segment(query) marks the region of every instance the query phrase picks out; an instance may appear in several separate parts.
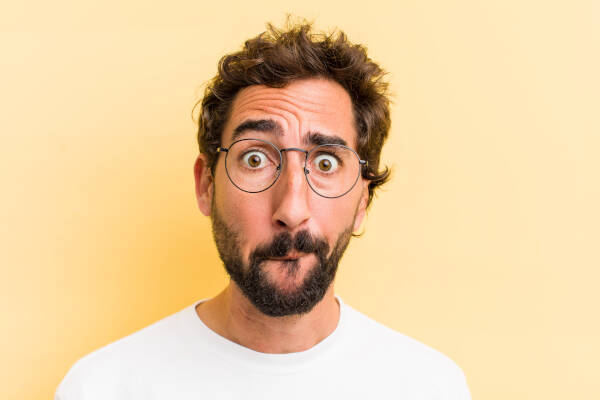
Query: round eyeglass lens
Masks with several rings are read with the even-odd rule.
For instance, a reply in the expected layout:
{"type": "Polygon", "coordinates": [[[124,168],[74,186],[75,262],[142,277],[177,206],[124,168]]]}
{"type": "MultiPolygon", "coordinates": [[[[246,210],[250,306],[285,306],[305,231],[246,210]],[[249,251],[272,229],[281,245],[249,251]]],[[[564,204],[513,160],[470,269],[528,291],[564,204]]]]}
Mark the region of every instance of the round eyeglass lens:
{"type": "Polygon", "coordinates": [[[271,143],[256,139],[243,139],[233,143],[228,150],[225,162],[226,170],[229,177],[233,184],[240,189],[247,192],[259,192],[268,189],[275,181],[280,173],[281,157],[280,153],[271,143]]]}
{"type": "Polygon", "coordinates": [[[331,198],[342,196],[351,190],[357,182],[360,175],[360,160],[357,154],[351,149],[342,145],[329,144],[315,147],[308,155],[307,160],[307,179],[312,189],[322,196],[331,198]]]}

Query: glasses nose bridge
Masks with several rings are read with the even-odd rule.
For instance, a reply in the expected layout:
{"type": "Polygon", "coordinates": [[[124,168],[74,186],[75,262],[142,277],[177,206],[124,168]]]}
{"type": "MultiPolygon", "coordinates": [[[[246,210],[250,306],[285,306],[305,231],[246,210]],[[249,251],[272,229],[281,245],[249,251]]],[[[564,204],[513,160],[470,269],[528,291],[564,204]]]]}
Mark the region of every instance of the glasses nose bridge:
{"type": "Polygon", "coordinates": [[[292,151],[296,151],[299,152],[304,153],[304,161],[302,166],[304,171],[306,168],[306,161],[308,157],[309,151],[308,151],[304,149],[292,147],[280,149],[281,156],[282,161],[282,164],[285,164],[285,160],[284,153],[292,151]]]}

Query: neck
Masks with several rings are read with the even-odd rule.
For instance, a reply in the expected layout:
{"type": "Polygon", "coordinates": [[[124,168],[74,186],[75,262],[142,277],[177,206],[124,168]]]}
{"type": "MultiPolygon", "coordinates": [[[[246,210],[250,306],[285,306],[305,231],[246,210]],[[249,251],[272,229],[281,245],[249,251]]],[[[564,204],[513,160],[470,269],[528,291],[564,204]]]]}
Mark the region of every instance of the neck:
{"type": "Polygon", "coordinates": [[[340,310],[333,292],[333,283],[328,290],[323,299],[309,312],[304,314],[281,317],[271,317],[261,313],[242,293],[235,283],[231,283],[217,296],[196,306],[196,312],[199,317],[209,328],[225,338],[253,350],[265,353],[288,353],[304,351],[312,347],[330,335],[335,329],[338,323],[340,310]]]}

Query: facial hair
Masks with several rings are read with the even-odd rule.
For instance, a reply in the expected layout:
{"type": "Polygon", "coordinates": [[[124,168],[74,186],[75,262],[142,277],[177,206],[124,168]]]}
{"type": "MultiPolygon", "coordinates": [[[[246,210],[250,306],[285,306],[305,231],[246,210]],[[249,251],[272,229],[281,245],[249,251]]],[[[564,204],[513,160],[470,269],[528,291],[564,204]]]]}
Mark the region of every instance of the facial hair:
{"type": "MultiPolygon", "coordinates": [[[[270,242],[259,245],[250,253],[248,265],[244,262],[240,247],[241,239],[239,234],[228,226],[213,205],[211,215],[214,240],[226,270],[230,277],[237,285],[245,296],[259,311],[268,316],[277,317],[309,313],[322,299],[335,278],[339,262],[350,240],[352,232],[352,224],[339,235],[329,257],[330,246],[324,238],[316,237],[306,230],[299,231],[294,235],[288,232],[280,232],[270,242]],[[282,291],[270,281],[261,264],[273,257],[284,257],[292,250],[317,256],[317,263],[307,273],[299,287],[291,291],[282,291]]],[[[281,261],[287,269],[288,276],[292,277],[299,269],[298,259],[289,261],[281,261]]]]}

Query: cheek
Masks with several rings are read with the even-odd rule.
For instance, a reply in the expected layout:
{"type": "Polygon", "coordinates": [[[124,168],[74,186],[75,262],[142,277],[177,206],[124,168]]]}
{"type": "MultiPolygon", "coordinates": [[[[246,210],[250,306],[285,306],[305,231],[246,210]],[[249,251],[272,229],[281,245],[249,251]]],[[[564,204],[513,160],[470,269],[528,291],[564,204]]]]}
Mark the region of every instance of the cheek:
{"type": "Polygon", "coordinates": [[[320,235],[321,234],[328,238],[330,243],[336,240],[340,233],[353,225],[356,208],[358,204],[358,200],[354,198],[354,196],[346,198],[344,196],[337,199],[319,199],[312,209],[312,218],[319,226],[320,235]]]}
{"type": "Polygon", "coordinates": [[[249,252],[259,244],[271,240],[272,234],[270,229],[271,219],[267,200],[256,194],[249,194],[239,190],[232,185],[227,181],[218,181],[214,199],[217,210],[226,223],[238,233],[240,237],[240,249],[244,257],[248,256],[249,252]]]}

